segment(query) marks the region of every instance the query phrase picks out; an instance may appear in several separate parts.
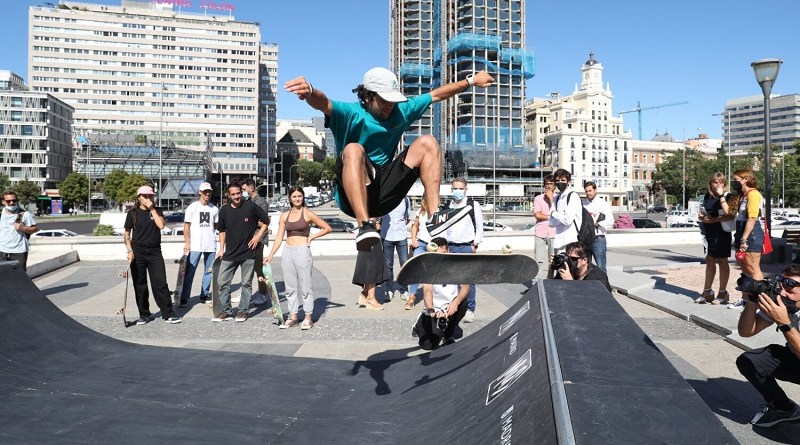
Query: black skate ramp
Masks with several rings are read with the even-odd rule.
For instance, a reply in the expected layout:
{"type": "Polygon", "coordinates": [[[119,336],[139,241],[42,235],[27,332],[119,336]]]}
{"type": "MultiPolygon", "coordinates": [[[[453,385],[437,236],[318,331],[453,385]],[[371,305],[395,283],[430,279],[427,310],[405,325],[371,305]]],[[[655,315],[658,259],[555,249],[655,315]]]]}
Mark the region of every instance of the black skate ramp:
{"type": "Polygon", "coordinates": [[[453,345],[429,353],[407,356],[417,348],[380,354],[370,360],[355,362],[144,346],[119,341],[97,333],[72,320],[52,304],[14,263],[0,263],[0,419],[0,443],[74,444],[143,443],[218,444],[237,443],[432,444],[671,443],[735,443],[708,409],[605,290],[551,282],[535,287],[502,316],[484,328],[453,345]],[[554,324],[552,332],[540,306],[539,293],[547,291],[554,324]],[[555,338],[560,357],[546,344],[555,338]]]}

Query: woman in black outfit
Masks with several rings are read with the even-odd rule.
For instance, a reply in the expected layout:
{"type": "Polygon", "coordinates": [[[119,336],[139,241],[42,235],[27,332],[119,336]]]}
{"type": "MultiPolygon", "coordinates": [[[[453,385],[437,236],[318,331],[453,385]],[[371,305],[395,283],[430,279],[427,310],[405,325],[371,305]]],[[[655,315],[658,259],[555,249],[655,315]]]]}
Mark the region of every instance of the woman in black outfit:
{"type": "Polygon", "coordinates": [[[718,172],[709,178],[709,186],[700,209],[700,214],[705,241],[706,261],[704,287],[702,293],[695,301],[696,303],[727,304],[729,300],[729,295],[727,289],[730,273],[729,259],[731,254],[732,233],[723,229],[722,223],[732,220],[736,215],[729,214],[729,209],[724,197],[727,190],[727,181],[724,175],[718,172]],[[718,265],[719,269],[719,286],[716,300],[712,287],[718,265]]]}

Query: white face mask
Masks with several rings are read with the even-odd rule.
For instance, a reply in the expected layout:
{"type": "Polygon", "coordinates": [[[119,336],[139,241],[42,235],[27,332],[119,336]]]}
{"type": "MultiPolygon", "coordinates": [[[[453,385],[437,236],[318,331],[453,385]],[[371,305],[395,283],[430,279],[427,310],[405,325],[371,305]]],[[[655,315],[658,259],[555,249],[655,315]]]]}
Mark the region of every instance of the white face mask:
{"type": "Polygon", "coordinates": [[[245,191],[242,191],[242,198],[246,200],[247,200],[251,197],[250,196],[249,192],[245,191]]]}
{"type": "Polygon", "coordinates": [[[7,205],[6,204],[5,209],[12,213],[17,211],[19,209],[19,205],[16,203],[12,205],[7,205]]]}

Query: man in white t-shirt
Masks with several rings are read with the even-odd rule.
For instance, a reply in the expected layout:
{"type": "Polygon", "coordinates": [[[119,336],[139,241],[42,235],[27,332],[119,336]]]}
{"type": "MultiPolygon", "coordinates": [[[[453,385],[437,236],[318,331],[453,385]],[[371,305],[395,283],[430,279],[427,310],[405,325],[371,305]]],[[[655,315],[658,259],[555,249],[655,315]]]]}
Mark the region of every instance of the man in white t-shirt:
{"type": "Polygon", "coordinates": [[[211,268],[214,262],[217,242],[217,236],[215,228],[218,221],[219,208],[210,202],[212,190],[211,184],[204,182],[199,186],[199,199],[187,207],[184,220],[184,254],[188,255],[186,270],[182,291],[180,307],[186,307],[191,296],[191,289],[194,276],[201,257],[204,256],[204,270],[201,290],[200,303],[207,303],[211,301],[210,290],[211,278],[211,268]]]}

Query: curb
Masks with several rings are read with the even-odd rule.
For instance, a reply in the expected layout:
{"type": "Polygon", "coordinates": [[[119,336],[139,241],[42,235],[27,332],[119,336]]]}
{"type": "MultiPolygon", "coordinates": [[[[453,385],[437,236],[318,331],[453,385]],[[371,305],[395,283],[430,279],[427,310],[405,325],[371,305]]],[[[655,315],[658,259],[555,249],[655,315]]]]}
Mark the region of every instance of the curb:
{"type": "Polygon", "coordinates": [[[27,271],[28,276],[33,279],[79,261],[78,251],[73,250],[68,252],[67,252],[30,265],[27,271]]]}

